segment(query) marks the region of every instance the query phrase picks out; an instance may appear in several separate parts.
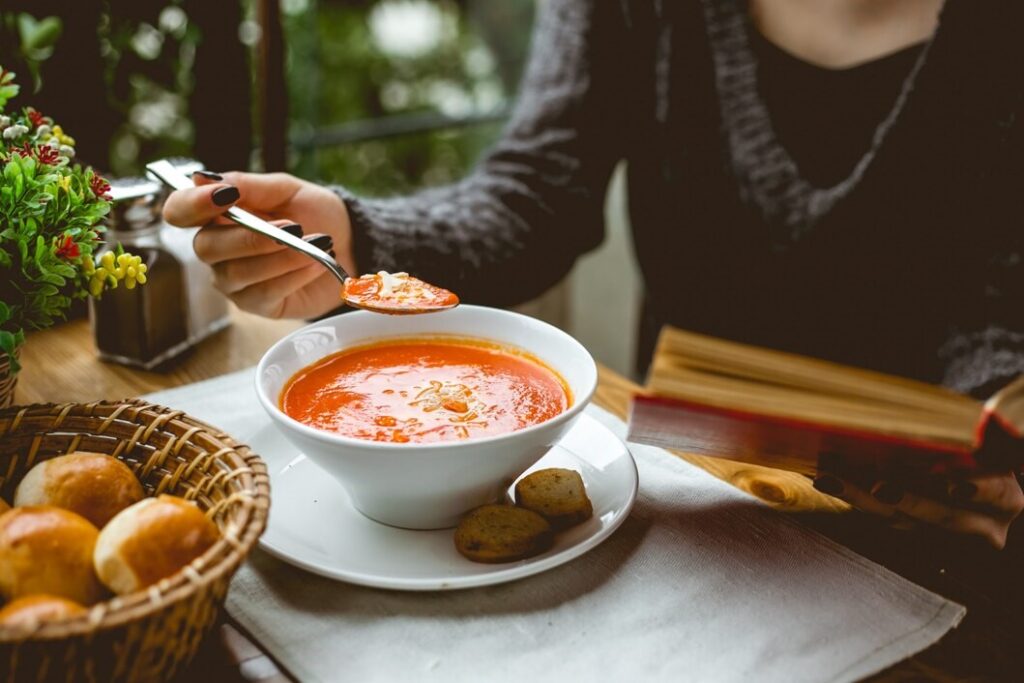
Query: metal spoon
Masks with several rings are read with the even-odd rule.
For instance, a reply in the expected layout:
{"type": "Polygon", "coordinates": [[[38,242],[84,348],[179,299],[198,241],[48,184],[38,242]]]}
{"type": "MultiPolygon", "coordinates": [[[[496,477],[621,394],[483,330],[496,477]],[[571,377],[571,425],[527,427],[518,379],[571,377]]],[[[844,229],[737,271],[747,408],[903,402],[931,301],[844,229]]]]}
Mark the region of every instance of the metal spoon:
{"type": "MultiPolygon", "coordinates": [[[[435,312],[451,308],[458,304],[458,298],[451,293],[413,278],[408,278],[435,292],[443,292],[451,295],[442,303],[437,303],[438,297],[425,295],[422,301],[411,300],[398,304],[379,299],[375,300],[363,293],[358,296],[349,293],[347,283],[360,281],[349,277],[330,255],[300,238],[292,235],[250,212],[237,207],[230,207],[223,214],[240,225],[315,260],[325,267],[342,285],[341,299],[348,305],[370,311],[388,314],[414,314],[435,312]]],[[[147,164],[146,168],[149,173],[173,189],[182,190],[195,187],[193,180],[168,160],[160,160],[147,164]]]]}

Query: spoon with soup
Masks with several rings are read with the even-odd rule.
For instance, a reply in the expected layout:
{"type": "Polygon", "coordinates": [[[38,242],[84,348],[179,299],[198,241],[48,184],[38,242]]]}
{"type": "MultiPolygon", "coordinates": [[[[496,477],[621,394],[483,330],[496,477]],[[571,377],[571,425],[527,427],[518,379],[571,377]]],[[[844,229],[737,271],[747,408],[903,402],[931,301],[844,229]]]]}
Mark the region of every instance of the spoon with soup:
{"type": "MultiPolygon", "coordinates": [[[[350,277],[329,254],[252,213],[232,206],[223,214],[237,224],[307,256],[322,264],[341,284],[341,299],[346,305],[378,313],[401,315],[429,313],[450,309],[458,305],[459,299],[454,293],[423,281],[406,273],[389,273],[382,271],[357,277],[350,277]]],[[[193,181],[179,169],[167,160],[159,160],[146,165],[147,171],[173,189],[180,190],[194,187],[193,181]]]]}

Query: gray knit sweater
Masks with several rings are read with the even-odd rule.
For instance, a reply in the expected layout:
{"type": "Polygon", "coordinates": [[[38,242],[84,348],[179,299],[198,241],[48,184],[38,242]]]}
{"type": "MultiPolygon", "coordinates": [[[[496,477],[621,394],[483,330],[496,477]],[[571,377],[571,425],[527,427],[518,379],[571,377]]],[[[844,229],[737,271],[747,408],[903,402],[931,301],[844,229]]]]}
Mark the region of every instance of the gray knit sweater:
{"type": "Polygon", "coordinates": [[[497,144],[463,181],[408,197],[368,200],[341,191],[354,222],[356,259],[361,270],[404,269],[456,290],[468,301],[507,306],[535,296],[564,276],[578,255],[601,243],[603,198],[612,168],[620,160],[627,160],[631,222],[645,286],[647,330],[666,324],[945,384],[959,390],[983,395],[1024,369],[1024,229],[1021,125],[1017,116],[1024,107],[1024,51],[1014,32],[1021,25],[1022,3],[971,3],[948,0],[937,32],[920,56],[862,158],[832,187],[816,187],[805,179],[772,130],[771,117],[760,96],[745,4],[742,0],[545,0],[540,6],[531,58],[513,116],[497,144]]]}

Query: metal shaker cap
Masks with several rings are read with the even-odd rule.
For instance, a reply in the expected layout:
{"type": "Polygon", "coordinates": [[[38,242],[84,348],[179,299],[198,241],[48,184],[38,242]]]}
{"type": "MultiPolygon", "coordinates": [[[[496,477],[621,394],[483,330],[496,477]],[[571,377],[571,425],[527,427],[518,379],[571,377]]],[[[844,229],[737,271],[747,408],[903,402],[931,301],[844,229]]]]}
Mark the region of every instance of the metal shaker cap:
{"type": "MultiPolygon", "coordinates": [[[[162,183],[152,179],[140,177],[124,177],[110,180],[111,189],[110,194],[113,204],[106,221],[109,229],[123,232],[148,228],[160,221],[163,204],[166,198],[166,190],[162,183]]],[[[188,174],[204,168],[202,164],[193,160],[184,158],[175,158],[171,162],[188,174]]]]}

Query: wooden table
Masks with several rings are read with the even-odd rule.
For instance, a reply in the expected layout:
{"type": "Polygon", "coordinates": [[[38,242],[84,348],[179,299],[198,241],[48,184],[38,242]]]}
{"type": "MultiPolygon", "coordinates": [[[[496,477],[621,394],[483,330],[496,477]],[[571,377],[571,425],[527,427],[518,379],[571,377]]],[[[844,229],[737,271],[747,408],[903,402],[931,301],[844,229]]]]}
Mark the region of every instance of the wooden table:
{"type": "MultiPolygon", "coordinates": [[[[857,513],[849,514],[845,504],[815,492],[804,476],[717,459],[681,454],[685,459],[778,508],[800,516],[803,521],[836,540],[920,584],[969,606],[969,614],[962,626],[933,647],[877,676],[877,680],[1024,680],[1024,582],[1019,578],[1024,565],[1024,523],[1017,524],[1006,551],[999,554],[970,541],[937,534],[899,532],[857,513]]],[[[233,325],[158,372],[143,372],[98,361],[87,321],[79,320],[30,336],[21,356],[23,365],[16,396],[17,403],[119,399],[202,380],[253,365],[272,343],[301,324],[296,321],[273,321],[235,311],[233,325]]],[[[260,648],[227,619],[220,627],[216,637],[209,639],[182,681],[256,681],[270,683],[290,680],[260,648]]],[[[595,402],[623,418],[636,384],[602,367],[595,402]]]]}

